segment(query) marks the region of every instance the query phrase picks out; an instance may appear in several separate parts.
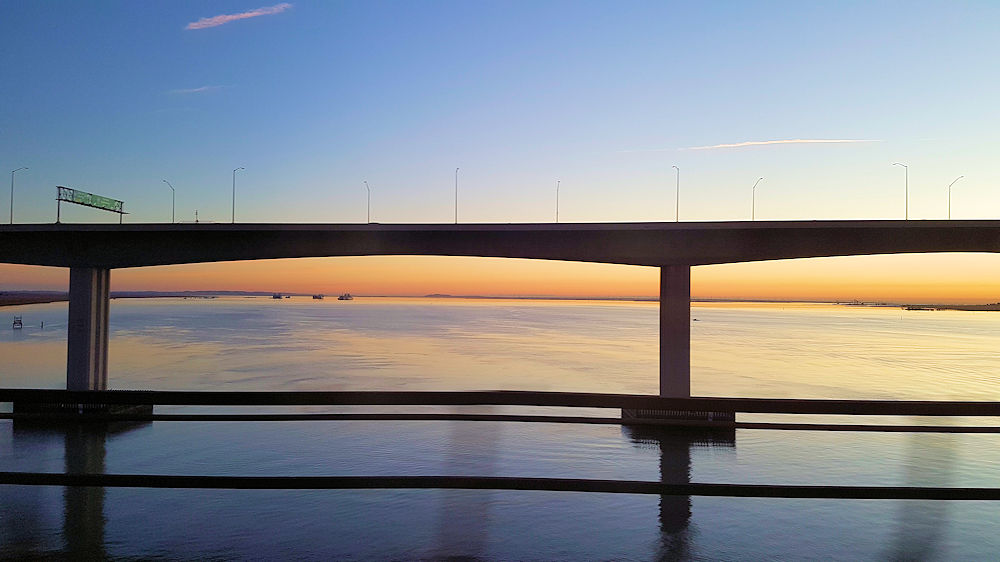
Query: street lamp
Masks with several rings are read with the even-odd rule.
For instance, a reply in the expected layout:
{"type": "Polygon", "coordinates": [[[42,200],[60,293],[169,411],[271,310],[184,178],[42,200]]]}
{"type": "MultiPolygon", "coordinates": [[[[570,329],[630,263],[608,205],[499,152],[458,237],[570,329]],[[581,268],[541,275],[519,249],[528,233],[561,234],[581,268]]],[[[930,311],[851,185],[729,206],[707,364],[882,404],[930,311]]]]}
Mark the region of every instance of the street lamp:
{"type": "Polygon", "coordinates": [[[752,188],[752,214],[751,221],[755,220],[755,190],[759,182],[763,180],[763,177],[760,177],[755,183],[752,188]]]}
{"type": "Polygon", "coordinates": [[[908,166],[904,164],[896,162],[892,164],[894,165],[902,166],[904,169],[904,177],[905,199],[905,209],[904,220],[908,220],[908,166]]]}
{"type": "Polygon", "coordinates": [[[21,167],[11,171],[11,179],[10,202],[10,224],[13,224],[13,204],[14,182],[14,176],[15,172],[28,169],[28,167],[21,167]]]}
{"type": "Polygon", "coordinates": [[[370,225],[371,222],[370,217],[370,196],[371,194],[369,185],[366,179],[364,182],[367,192],[367,221],[370,225]]]}
{"type": "Polygon", "coordinates": [[[172,191],[172,223],[176,222],[175,219],[175,190],[168,180],[163,179],[162,181],[168,185],[172,191]]]}
{"type": "Polygon", "coordinates": [[[557,180],[556,195],[556,207],[555,222],[558,223],[559,221],[559,191],[561,180],[557,180]]]}
{"type": "Polygon", "coordinates": [[[676,170],[676,175],[675,198],[675,222],[679,222],[679,167],[675,165],[671,166],[676,170]]]}
{"type": "Polygon", "coordinates": [[[241,170],[245,170],[245,167],[239,167],[233,170],[232,193],[232,223],[235,224],[235,183],[236,171],[241,170]]]}
{"type": "Polygon", "coordinates": [[[455,173],[455,224],[459,223],[458,222],[458,178],[459,168],[456,168],[455,173]]]}
{"type": "Polygon", "coordinates": [[[948,219],[951,220],[951,188],[953,184],[964,177],[964,175],[961,175],[951,182],[948,187],[948,219]]]}

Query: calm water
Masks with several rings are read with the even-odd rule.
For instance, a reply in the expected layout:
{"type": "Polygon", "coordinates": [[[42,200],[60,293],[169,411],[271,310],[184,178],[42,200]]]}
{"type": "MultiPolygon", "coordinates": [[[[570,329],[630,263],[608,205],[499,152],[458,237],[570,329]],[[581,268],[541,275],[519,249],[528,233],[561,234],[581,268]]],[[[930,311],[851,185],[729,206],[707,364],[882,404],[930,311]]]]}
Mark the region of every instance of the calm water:
{"type": "MultiPolygon", "coordinates": [[[[482,559],[990,559],[997,552],[1000,502],[959,502],[689,498],[572,493],[467,491],[229,491],[118,489],[103,490],[0,486],[0,557],[29,555],[127,558],[482,559]]],[[[604,478],[731,483],[1000,486],[1000,435],[902,434],[744,430],[710,439],[608,426],[480,422],[160,422],[98,430],[42,430],[0,421],[0,470],[233,475],[307,475],[440,474],[604,478]]],[[[213,390],[414,390],[503,389],[654,393],[657,389],[657,308],[655,303],[366,299],[351,302],[230,298],[207,300],[162,299],[112,302],[110,376],[114,388],[213,390]]],[[[802,305],[712,304],[692,309],[692,393],[722,396],[1000,400],[999,314],[802,305]]],[[[0,315],[23,314],[25,330],[0,329],[0,387],[64,387],[66,304],[0,309],[0,315]]],[[[997,420],[945,420],[949,423],[993,423],[997,420]]]]}

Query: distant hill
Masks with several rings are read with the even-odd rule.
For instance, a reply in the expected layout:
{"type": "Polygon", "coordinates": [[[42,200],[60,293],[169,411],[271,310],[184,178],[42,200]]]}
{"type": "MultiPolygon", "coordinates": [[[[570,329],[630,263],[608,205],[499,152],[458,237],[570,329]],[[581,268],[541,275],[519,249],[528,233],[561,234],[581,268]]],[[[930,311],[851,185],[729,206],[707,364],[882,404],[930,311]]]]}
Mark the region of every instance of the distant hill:
{"type": "MultiPolygon", "coordinates": [[[[189,298],[205,298],[217,296],[270,296],[275,292],[256,291],[174,291],[170,292],[158,291],[111,291],[111,299],[122,298],[162,298],[166,297],[189,298]]],[[[0,291],[0,306],[10,306],[68,301],[68,292],[44,291],[0,291]]]]}
{"type": "Polygon", "coordinates": [[[7,306],[44,303],[64,301],[68,300],[68,293],[64,292],[38,291],[0,291],[0,306],[7,306]]]}

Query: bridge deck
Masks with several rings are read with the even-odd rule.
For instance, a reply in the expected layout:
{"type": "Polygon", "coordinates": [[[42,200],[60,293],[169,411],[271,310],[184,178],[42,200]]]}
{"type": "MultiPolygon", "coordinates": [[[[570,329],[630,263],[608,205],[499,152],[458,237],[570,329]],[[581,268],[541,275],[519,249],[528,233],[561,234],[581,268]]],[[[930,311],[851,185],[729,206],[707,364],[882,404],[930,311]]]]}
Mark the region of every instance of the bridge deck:
{"type": "Polygon", "coordinates": [[[793,258],[927,252],[1000,252],[1000,221],[995,220],[955,221],[834,221],[500,224],[140,224],[129,225],[89,224],[0,225],[0,263],[71,267],[117,268],[207,262],[284,258],[377,255],[429,255],[527,258],[655,266],[713,264],[793,258]]]}

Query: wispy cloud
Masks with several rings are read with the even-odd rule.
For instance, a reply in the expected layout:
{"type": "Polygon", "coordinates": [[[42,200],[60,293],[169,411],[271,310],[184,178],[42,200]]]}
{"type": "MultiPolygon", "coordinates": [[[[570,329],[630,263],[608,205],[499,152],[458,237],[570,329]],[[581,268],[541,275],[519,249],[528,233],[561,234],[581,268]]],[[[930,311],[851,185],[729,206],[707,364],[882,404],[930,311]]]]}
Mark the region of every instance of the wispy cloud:
{"type": "Polygon", "coordinates": [[[686,150],[708,150],[770,145],[787,144],[818,144],[841,143],[864,143],[881,142],[880,140],[868,139],[786,139],[782,140],[751,141],[735,143],[721,144],[706,146],[687,147],[686,150]]]}
{"type": "Polygon", "coordinates": [[[209,92],[221,89],[225,86],[210,85],[200,87],[184,89],[177,89],[171,90],[167,93],[181,95],[202,93],[209,92]]]}
{"type": "Polygon", "coordinates": [[[267,15],[271,15],[280,13],[292,7],[291,3],[282,3],[268,7],[263,7],[245,12],[233,14],[224,14],[206,18],[202,18],[197,21],[189,23],[184,29],[190,30],[205,29],[222,25],[234,21],[267,15]]]}

